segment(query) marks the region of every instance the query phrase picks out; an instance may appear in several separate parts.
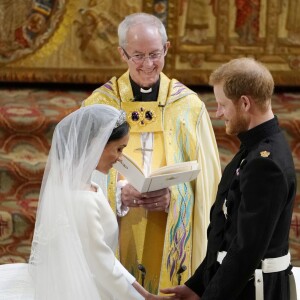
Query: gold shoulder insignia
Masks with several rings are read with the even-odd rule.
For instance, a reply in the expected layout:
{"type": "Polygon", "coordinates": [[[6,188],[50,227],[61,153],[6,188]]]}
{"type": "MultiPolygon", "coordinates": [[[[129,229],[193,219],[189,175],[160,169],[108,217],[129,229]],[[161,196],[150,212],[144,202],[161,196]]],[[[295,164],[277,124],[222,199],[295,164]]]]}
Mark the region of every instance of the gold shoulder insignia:
{"type": "Polygon", "coordinates": [[[260,153],[261,157],[269,157],[270,153],[271,152],[265,151],[261,151],[260,153]]]}

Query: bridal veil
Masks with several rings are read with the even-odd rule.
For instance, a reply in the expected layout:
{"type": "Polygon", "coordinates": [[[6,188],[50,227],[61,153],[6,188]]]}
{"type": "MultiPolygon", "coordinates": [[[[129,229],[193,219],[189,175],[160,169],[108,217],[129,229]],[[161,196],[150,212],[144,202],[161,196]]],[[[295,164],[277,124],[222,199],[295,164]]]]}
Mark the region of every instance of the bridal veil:
{"type": "Polygon", "coordinates": [[[97,104],[81,108],[67,116],[56,126],[41,188],[35,228],[29,265],[29,271],[33,278],[35,290],[35,298],[40,300],[49,299],[63,300],[86,299],[100,299],[91,273],[83,252],[81,243],[78,233],[72,207],[72,200],[80,190],[89,189],[92,173],[95,169],[102,154],[104,148],[114,128],[122,116],[122,112],[110,106],[97,104]]]}

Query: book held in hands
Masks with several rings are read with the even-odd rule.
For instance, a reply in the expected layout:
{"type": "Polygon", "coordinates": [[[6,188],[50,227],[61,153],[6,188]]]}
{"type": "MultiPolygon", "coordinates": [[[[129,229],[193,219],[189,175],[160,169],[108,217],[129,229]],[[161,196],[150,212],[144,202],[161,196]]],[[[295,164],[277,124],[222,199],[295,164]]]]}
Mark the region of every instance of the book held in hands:
{"type": "Polygon", "coordinates": [[[194,180],[200,172],[200,167],[196,160],[192,161],[182,162],[167,166],[162,167],[153,171],[147,177],[140,168],[132,159],[127,156],[123,154],[122,162],[118,162],[114,164],[114,168],[125,177],[128,182],[137,190],[142,193],[147,192],[153,191],[165,188],[174,185],[194,180]]]}

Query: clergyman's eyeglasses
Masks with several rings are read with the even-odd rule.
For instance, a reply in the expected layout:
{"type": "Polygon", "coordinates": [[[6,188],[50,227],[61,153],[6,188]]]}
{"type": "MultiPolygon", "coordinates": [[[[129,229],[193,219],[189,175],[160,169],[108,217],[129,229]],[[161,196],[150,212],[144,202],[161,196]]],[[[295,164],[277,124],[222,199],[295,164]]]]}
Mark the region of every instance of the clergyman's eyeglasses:
{"type": "Polygon", "coordinates": [[[148,57],[144,54],[137,54],[130,56],[123,47],[122,49],[123,51],[128,60],[132,60],[134,63],[138,64],[142,64],[147,58],[153,62],[155,62],[159,60],[160,58],[166,54],[166,46],[164,46],[162,50],[160,50],[149,53],[148,57]]]}

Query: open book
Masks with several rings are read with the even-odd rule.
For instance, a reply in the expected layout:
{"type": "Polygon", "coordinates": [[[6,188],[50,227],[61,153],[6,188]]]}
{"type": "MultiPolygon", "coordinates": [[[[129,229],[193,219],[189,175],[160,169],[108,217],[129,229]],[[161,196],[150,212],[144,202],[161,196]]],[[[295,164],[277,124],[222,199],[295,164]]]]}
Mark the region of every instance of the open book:
{"type": "Polygon", "coordinates": [[[165,188],[174,185],[181,183],[188,182],[196,178],[200,171],[199,165],[196,161],[192,161],[177,163],[157,169],[147,176],[143,172],[135,162],[124,154],[123,155],[122,162],[118,162],[114,164],[114,168],[123,175],[130,184],[137,190],[142,193],[147,192],[153,191],[165,188]]]}

